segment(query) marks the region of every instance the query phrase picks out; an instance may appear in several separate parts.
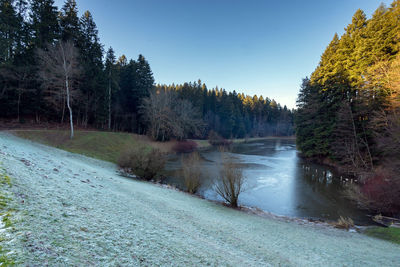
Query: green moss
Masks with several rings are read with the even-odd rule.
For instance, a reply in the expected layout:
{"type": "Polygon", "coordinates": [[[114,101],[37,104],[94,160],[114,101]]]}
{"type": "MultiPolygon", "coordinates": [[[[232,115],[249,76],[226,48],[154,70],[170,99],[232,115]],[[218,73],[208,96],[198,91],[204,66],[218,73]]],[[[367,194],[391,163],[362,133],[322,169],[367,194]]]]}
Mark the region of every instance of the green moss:
{"type": "Polygon", "coordinates": [[[14,266],[15,264],[15,262],[6,255],[4,253],[1,247],[0,248],[0,266],[14,266]]]}
{"type": "Polygon", "coordinates": [[[400,228],[388,227],[387,228],[381,227],[375,227],[367,229],[365,233],[370,236],[386,240],[399,244],[400,244],[400,228]]]}
{"type": "Polygon", "coordinates": [[[7,185],[11,186],[11,178],[6,174],[5,173],[1,173],[1,169],[0,172],[0,184],[7,185]]]}
{"type": "Polygon", "coordinates": [[[6,197],[0,193],[0,210],[4,209],[7,205],[7,203],[9,200],[10,199],[6,197]]]}
{"type": "Polygon", "coordinates": [[[8,228],[12,226],[11,215],[10,213],[7,213],[3,215],[2,221],[4,224],[6,229],[7,228],[8,228]]]}

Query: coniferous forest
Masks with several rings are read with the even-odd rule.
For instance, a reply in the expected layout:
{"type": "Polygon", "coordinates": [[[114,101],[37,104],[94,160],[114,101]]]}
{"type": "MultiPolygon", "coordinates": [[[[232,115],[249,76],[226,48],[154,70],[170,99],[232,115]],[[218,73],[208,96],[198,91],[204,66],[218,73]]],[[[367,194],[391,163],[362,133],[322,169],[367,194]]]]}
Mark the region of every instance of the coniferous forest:
{"type": "Polygon", "coordinates": [[[357,10],[342,36],[335,35],[323,54],[319,64],[310,77],[303,80],[297,103],[298,109],[295,116],[297,145],[304,156],[338,166],[342,171],[358,177],[361,182],[361,195],[365,204],[382,212],[395,213],[400,210],[400,115],[400,1],[396,0],[388,8],[381,4],[369,20],[362,10],[357,10]]]}
{"type": "Polygon", "coordinates": [[[216,88],[209,89],[200,81],[178,85],[156,85],[149,63],[142,54],[135,59],[128,59],[125,55],[117,56],[111,47],[106,49],[100,42],[96,25],[89,10],[79,17],[76,0],[67,0],[60,10],[54,4],[54,0],[0,0],[0,118],[23,123],[54,123],[69,124],[71,120],[75,126],[117,131],[127,131],[142,134],[148,134],[159,140],[194,138],[207,138],[211,130],[226,138],[274,135],[293,135],[293,111],[281,106],[274,100],[260,96],[251,96],[216,88]],[[187,120],[184,114],[190,114],[196,120],[187,120]],[[159,114],[150,114],[152,110],[159,110],[159,114]],[[175,105],[178,101],[184,105],[175,105]]]}

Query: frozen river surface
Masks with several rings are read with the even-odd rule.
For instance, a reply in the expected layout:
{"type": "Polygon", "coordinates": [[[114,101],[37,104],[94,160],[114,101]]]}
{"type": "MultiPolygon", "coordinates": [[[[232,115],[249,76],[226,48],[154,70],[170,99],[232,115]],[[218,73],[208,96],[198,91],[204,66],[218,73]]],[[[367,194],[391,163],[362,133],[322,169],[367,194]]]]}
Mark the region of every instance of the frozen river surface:
{"type": "MultiPolygon", "coordinates": [[[[256,207],[267,212],[291,217],[336,220],[341,216],[352,218],[358,224],[370,224],[370,219],[352,203],[345,198],[345,177],[340,178],[334,171],[324,166],[307,162],[298,156],[294,140],[280,139],[268,139],[266,140],[235,145],[228,155],[241,167],[246,178],[245,190],[240,196],[240,204],[251,207],[256,207]]],[[[202,169],[204,176],[204,182],[200,193],[209,199],[220,200],[213,189],[214,180],[218,178],[219,168],[221,164],[221,155],[218,149],[213,148],[201,152],[202,160],[202,169]]],[[[176,175],[181,167],[179,155],[171,158],[167,166],[170,175],[174,177],[169,181],[180,185],[180,178],[176,175]]]]}

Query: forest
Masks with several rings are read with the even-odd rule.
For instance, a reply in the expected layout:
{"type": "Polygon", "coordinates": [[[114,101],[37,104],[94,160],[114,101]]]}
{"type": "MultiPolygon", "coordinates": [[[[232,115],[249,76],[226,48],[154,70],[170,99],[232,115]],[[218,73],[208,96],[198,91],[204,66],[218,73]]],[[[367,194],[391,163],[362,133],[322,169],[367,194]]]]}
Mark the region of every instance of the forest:
{"type": "Polygon", "coordinates": [[[116,131],[125,131],[149,135],[158,140],[194,138],[207,138],[211,131],[225,138],[242,138],[248,136],[259,136],[276,135],[285,136],[294,134],[293,119],[294,111],[280,105],[274,100],[255,95],[250,96],[216,87],[209,89],[200,80],[179,85],[156,85],[150,64],[142,54],[135,59],[129,59],[124,55],[117,57],[111,47],[105,50],[99,39],[98,30],[90,11],[86,11],[79,18],[76,0],[67,0],[59,11],[52,0],[0,0],[0,118],[21,123],[45,123],[69,124],[84,128],[92,128],[116,131]]]}
{"type": "Polygon", "coordinates": [[[363,10],[357,10],[342,36],[335,35],[323,54],[317,67],[310,77],[303,80],[297,103],[298,107],[295,118],[297,144],[299,149],[305,157],[313,159],[336,166],[343,172],[358,178],[361,185],[355,195],[360,203],[364,203],[366,207],[391,214],[398,214],[400,210],[400,66],[400,1],[396,0],[388,8],[383,5],[379,6],[369,20],[363,10]]]}

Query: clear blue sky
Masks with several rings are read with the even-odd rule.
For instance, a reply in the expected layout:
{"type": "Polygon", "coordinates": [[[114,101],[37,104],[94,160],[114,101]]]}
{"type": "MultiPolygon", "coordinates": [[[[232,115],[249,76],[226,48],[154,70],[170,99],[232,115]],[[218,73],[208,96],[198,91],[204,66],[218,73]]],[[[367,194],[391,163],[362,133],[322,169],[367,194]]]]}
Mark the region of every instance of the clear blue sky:
{"type": "MultiPolygon", "coordinates": [[[[102,0],[77,0],[80,15],[86,10],[90,10],[98,27],[100,38],[106,49],[112,45],[118,56],[124,54],[129,58],[136,58],[141,53],[147,58],[153,71],[156,83],[180,83],[201,79],[210,88],[217,85],[229,91],[243,92],[252,95],[256,94],[275,99],[278,102],[291,108],[295,107],[295,102],[302,78],[309,76],[318,64],[320,56],[336,32],[342,34],[355,11],[360,7],[369,18],[382,1],[389,7],[391,0],[313,0],[274,1],[270,0],[122,0],[115,1],[102,0]]],[[[56,0],[56,4],[60,7],[64,1],[56,0]]]]}

